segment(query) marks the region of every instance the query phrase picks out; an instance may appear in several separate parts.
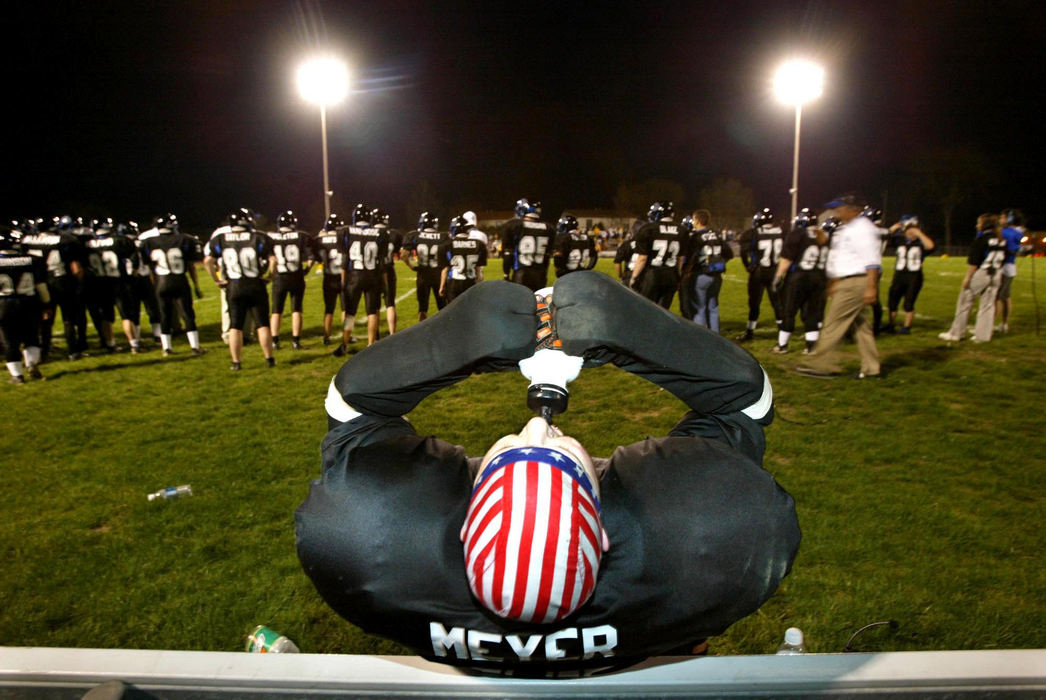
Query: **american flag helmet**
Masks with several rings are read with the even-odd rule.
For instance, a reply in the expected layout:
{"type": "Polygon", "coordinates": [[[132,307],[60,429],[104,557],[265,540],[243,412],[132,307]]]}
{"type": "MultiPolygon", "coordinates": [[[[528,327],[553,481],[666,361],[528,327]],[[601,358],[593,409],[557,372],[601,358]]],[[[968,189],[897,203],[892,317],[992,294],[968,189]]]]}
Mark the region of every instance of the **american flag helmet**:
{"type": "Polygon", "coordinates": [[[467,578],[472,593],[482,605],[502,618],[537,624],[554,622],[574,612],[589,599],[595,587],[602,550],[602,532],[600,504],[588,475],[575,458],[557,449],[534,446],[510,449],[495,456],[484,469],[473,492],[466,516],[463,541],[467,578]]]}

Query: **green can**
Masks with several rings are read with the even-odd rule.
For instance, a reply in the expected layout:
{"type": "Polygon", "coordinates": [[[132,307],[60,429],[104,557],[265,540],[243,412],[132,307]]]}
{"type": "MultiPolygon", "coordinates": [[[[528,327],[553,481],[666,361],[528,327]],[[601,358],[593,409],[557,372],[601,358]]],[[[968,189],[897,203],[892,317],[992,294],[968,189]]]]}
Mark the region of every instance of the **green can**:
{"type": "Polygon", "coordinates": [[[250,653],[300,653],[299,648],[287,637],[263,625],[259,625],[251,631],[247,639],[246,651],[250,653]]]}

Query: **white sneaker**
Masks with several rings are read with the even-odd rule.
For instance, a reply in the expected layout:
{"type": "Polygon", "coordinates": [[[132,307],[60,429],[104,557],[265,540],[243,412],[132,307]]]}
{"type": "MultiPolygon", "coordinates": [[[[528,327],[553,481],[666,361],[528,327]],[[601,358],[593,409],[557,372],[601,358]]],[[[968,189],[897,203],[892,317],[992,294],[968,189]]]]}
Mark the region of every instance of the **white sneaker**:
{"type": "Polygon", "coordinates": [[[938,338],[945,341],[950,342],[959,342],[961,338],[951,335],[950,331],[946,331],[938,334],[938,338]]]}

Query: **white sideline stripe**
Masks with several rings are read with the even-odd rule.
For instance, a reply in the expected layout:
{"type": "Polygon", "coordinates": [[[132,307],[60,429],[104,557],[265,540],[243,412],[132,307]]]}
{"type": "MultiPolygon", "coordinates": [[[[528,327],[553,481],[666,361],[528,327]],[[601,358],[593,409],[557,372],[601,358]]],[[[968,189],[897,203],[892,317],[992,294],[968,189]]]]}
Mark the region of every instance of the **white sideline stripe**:
{"type": "Polygon", "coordinates": [[[574,679],[512,679],[473,674],[411,656],[380,656],[321,654],[266,654],[157,650],[0,647],[0,691],[18,689],[17,697],[38,698],[55,696],[47,691],[59,688],[85,690],[116,677],[140,690],[212,697],[329,697],[335,694],[392,697],[490,697],[521,698],[578,696],[592,698],[655,697],[755,697],[782,696],[853,697],[871,690],[877,697],[895,695],[929,697],[1007,696],[1039,697],[1046,688],[1046,650],[987,650],[704,657],[655,657],[621,672],[574,679]]]}
{"type": "Polygon", "coordinates": [[[340,422],[347,422],[362,415],[348,404],[344,400],[336,386],[332,377],[325,401],[325,407],[327,412],[330,417],[340,422]]]}
{"type": "Polygon", "coordinates": [[[756,421],[766,416],[773,404],[773,391],[768,377],[764,369],[762,370],[764,379],[763,386],[763,391],[759,400],[740,412],[756,421]]]}

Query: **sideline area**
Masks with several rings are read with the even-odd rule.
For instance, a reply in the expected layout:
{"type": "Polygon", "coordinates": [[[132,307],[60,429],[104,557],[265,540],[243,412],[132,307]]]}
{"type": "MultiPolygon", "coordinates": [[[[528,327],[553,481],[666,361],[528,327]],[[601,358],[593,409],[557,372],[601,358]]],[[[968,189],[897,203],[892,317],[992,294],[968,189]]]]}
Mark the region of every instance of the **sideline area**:
{"type": "Polygon", "coordinates": [[[132,687],[126,697],[186,698],[217,697],[321,697],[344,696],[413,697],[527,697],[657,698],[818,696],[907,697],[946,696],[950,698],[1009,697],[1042,697],[1046,692],[1046,650],[958,651],[816,654],[797,656],[659,657],[623,671],[576,679],[517,679],[467,674],[448,666],[430,663],[417,657],[301,654],[267,655],[231,652],[0,647],[0,697],[41,698],[80,698],[91,689],[115,678],[132,687]]]}

